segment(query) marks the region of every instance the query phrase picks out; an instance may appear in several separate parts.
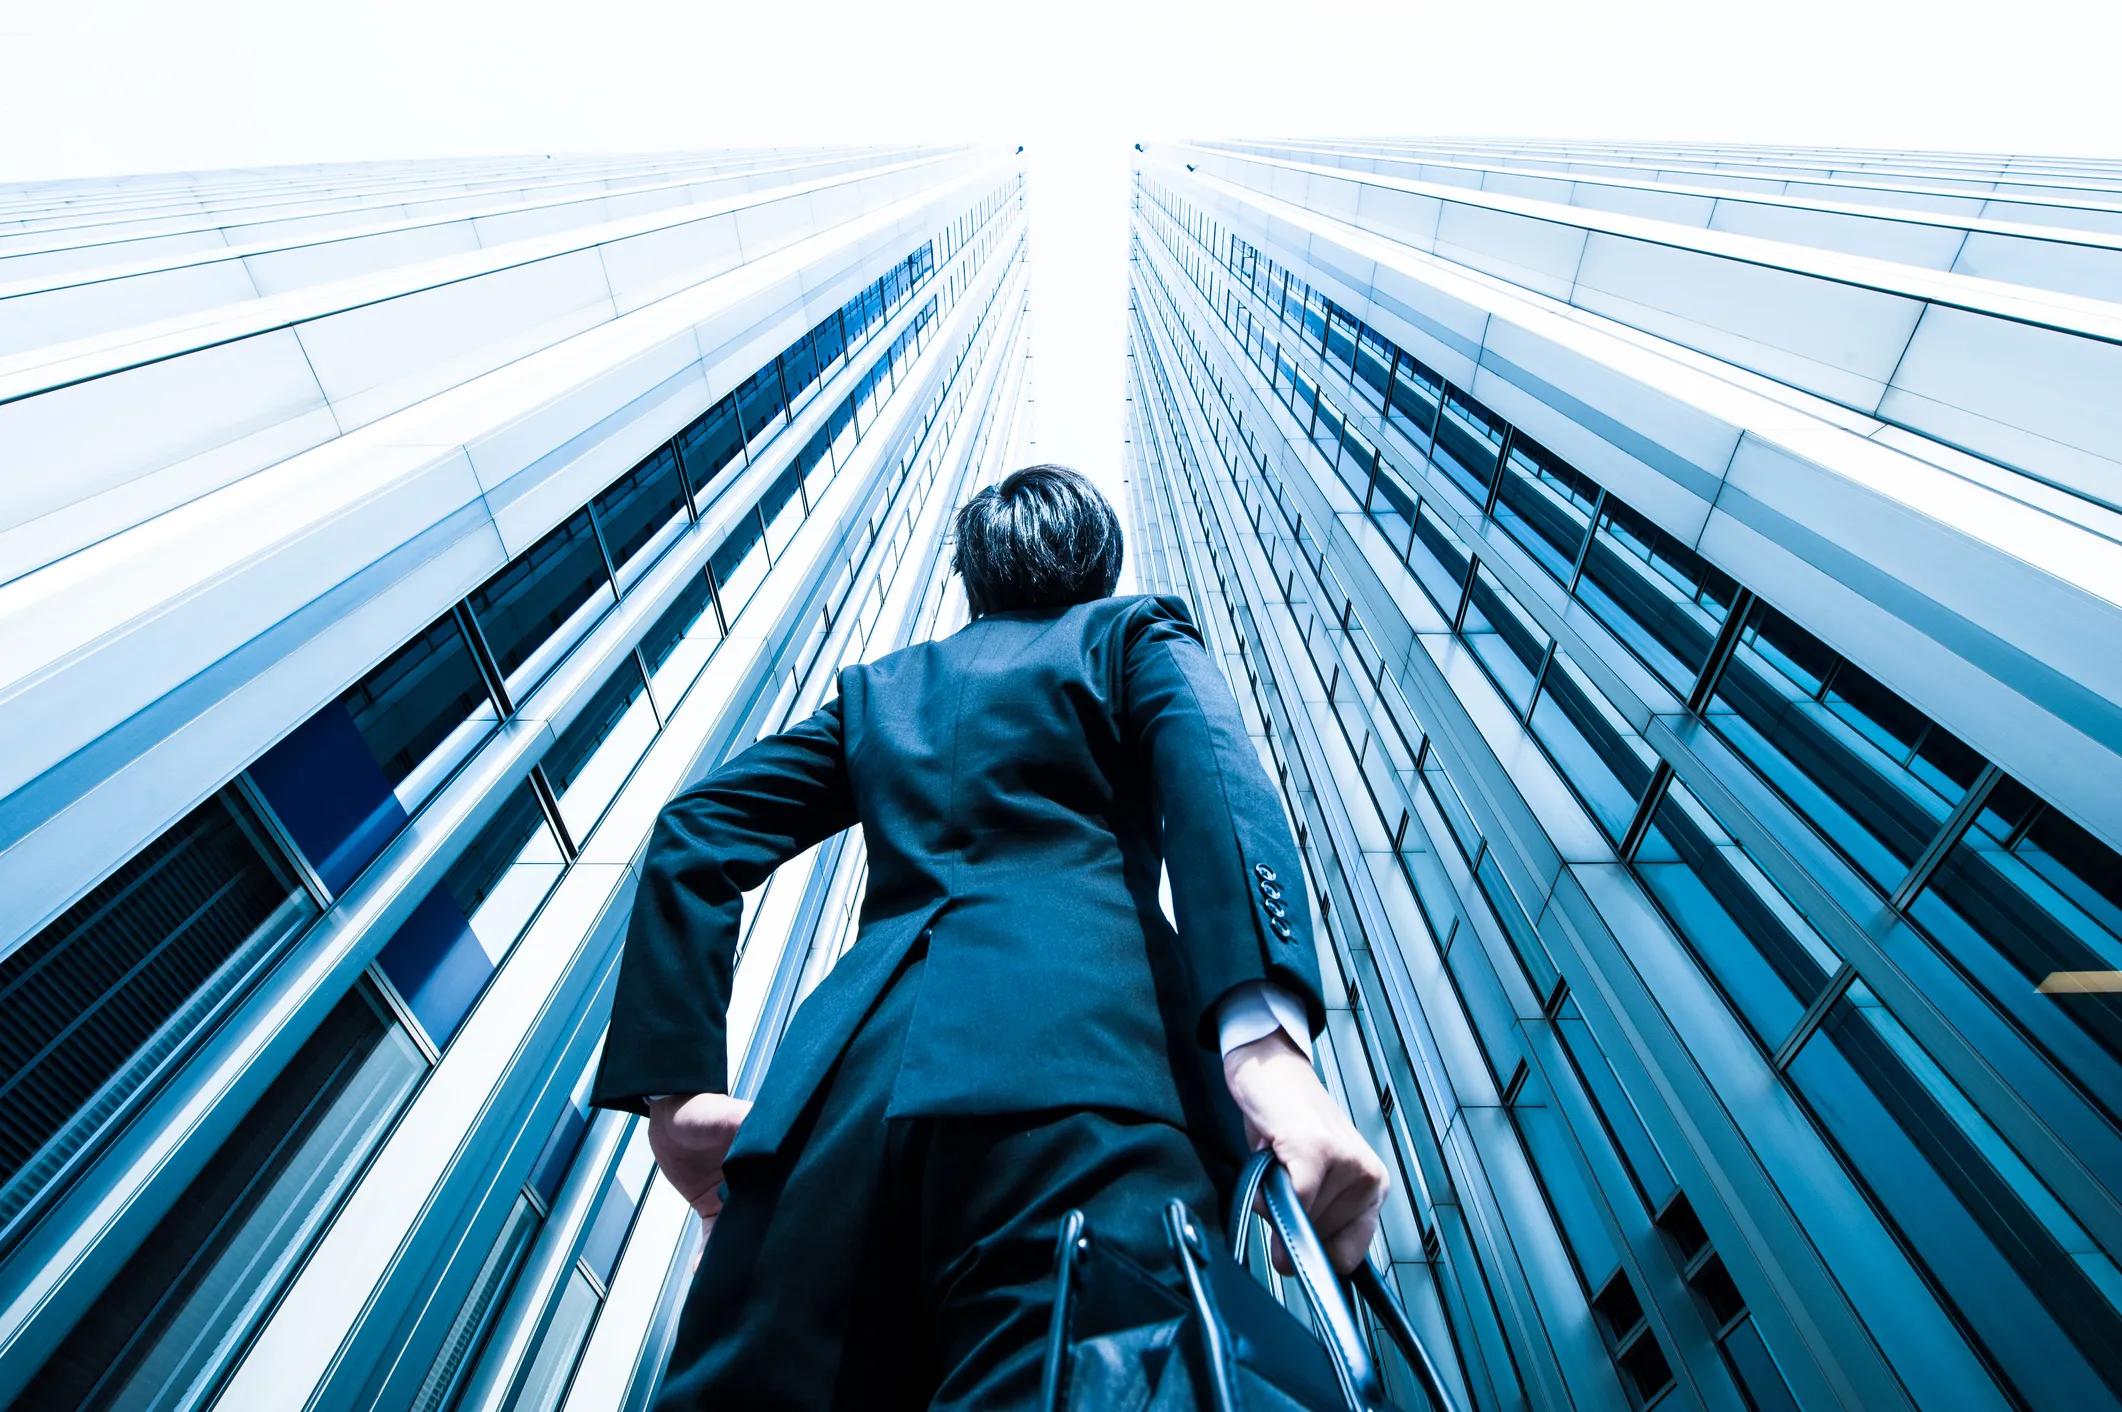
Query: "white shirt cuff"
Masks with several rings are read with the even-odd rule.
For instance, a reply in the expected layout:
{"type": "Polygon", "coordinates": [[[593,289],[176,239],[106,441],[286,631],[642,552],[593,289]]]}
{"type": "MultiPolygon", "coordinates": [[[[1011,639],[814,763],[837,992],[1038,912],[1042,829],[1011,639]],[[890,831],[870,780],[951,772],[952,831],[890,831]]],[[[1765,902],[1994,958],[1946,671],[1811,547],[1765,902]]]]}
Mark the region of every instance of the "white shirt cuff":
{"type": "Polygon", "coordinates": [[[1263,1038],[1280,1028],[1309,1060],[1312,1054],[1312,1042],[1303,1003],[1285,987],[1266,981],[1253,981],[1234,988],[1217,1011],[1220,1050],[1225,1055],[1241,1045],[1263,1038]]]}

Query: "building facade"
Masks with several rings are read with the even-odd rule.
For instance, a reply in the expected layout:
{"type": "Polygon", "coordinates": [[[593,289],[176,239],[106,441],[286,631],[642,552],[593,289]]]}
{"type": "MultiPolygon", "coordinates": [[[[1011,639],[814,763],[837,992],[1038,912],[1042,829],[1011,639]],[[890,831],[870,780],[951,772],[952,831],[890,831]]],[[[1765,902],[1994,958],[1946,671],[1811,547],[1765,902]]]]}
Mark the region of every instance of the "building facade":
{"type": "MultiPolygon", "coordinates": [[[[1024,298],[1022,162],[992,149],[861,149],[320,167],[49,185],[0,193],[0,1058],[0,1405],[48,1408],[613,1408],[645,1405],[698,1244],[697,1222],[652,1171],[641,1123],[584,1108],[637,857],[664,799],[753,738],[816,709],[841,665],[956,625],[939,558],[948,510],[1019,452],[1024,298]]],[[[752,898],[738,988],[742,1089],[756,1084],[786,1014],[850,938],[863,868],[858,838],[816,848],[752,898]]]]}
{"type": "Polygon", "coordinates": [[[1207,142],[1138,148],[1132,186],[1129,496],[1141,586],[1188,596],[1237,686],[1305,849],[1334,1011],[1325,1068],[1399,1177],[1381,1238],[1409,1302],[1473,1408],[2092,1408],[2122,1401],[2122,860],[2122,302],[2122,164],[1944,154],[1592,144],[1207,142]]]}

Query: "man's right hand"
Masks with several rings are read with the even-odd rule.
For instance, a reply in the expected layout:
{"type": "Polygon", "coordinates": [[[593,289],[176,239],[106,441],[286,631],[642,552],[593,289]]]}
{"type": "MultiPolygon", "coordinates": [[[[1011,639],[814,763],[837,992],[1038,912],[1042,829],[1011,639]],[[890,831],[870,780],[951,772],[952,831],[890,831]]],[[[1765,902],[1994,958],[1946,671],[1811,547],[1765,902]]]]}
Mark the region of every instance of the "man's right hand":
{"type": "Polygon", "coordinates": [[[702,1219],[713,1219],[722,1207],[723,1162],[752,1103],[724,1094],[707,1093],[688,1096],[672,1095],[649,1100],[649,1144],[660,1171],[702,1219]]]}
{"type": "MultiPolygon", "coordinates": [[[[1379,1223],[1379,1213],[1389,1187],[1389,1172],[1321,1082],[1308,1059],[1287,1035],[1279,1030],[1233,1049],[1224,1056],[1225,1077],[1230,1092],[1245,1121],[1248,1142],[1254,1150],[1270,1149],[1289,1175],[1301,1203],[1337,1271],[1345,1275],[1361,1265],[1379,1223]]],[[[1275,1263],[1288,1273],[1288,1256],[1276,1241],[1275,1263]]]]}

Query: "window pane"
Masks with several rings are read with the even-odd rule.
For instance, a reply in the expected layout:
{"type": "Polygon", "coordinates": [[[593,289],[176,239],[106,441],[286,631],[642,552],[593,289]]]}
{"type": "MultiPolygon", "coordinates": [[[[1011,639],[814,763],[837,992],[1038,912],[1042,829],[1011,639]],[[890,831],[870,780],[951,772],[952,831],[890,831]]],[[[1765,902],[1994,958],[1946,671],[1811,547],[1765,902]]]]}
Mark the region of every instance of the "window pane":
{"type": "Polygon", "coordinates": [[[1453,531],[1435,516],[1429,506],[1423,505],[1417,516],[1409,564],[1417,579],[1448,623],[1456,617],[1460,599],[1463,595],[1469,562],[1466,548],[1453,531]]]}
{"type": "Polygon", "coordinates": [[[618,565],[621,587],[631,584],[676,538],[688,523],[674,450],[665,445],[604,491],[593,504],[613,562],[618,565]]]}
{"type": "MultiPolygon", "coordinates": [[[[2000,780],[1989,809],[2033,818],[2032,824],[1998,837],[1980,826],[1967,831],[1908,910],[1911,921],[1932,943],[1940,961],[1984,995],[2117,1126],[2122,1128],[2122,997],[2111,980],[2122,968],[2122,859],[2060,812],[2037,805],[2015,781],[2000,780]]],[[[1937,986],[1939,1004],[1964,1010],[1957,985],[1937,986]]]]}
{"type": "Polygon", "coordinates": [[[817,375],[817,364],[808,333],[791,345],[781,356],[781,374],[783,387],[792,406],[799,405],[809,393],[817,375]]]}
{"type": "Polygon", "coordinates": [[[1424,365],[1402,353],[1397,361],[1387,413],[1388,421],[1410,439],[1418,456],[1426,457],[1430,449],[1442,391],[1442,380],[1424,365]]]}
{"type": "Polygon", "coordinates": [[[812,332],[813,356],[823,376],[829,376],[836,368],[836,364],[844,350],[845,342],[839,315],[836,311],[816,326],[812,332]]]}
{"type": "Polygon", "coordinates": [[[1818,641],[1763,603],[1757,605],[1706,714],[1707,720],[1802,816],[1884,892],[1894,889],[1963,793],[1973,759],[1945,749],[1959,744],[1898,700],[1835,659],[1818,641]],[[1911,769],[1912,752],[1896,736],[1924,731],[1933,756],[1927,769],[1911,769]],[[1853,695],[1837,696],[1835,686],[1850,682],[1853,695]]]}
{"type": "Polygon", "coordinates": [[[62,1408],[185,1408],[203,1405],[260,1316],[271,1306],[425,1072],[425,1060],[403,1028],[384,1019],[358,990],[328,1015],[50,1359],[26,1392],[24,1406],[62,1408]]]}
{"type": "Polygon", "coordinates": [[[541,1214],[528,1196],[519,1196],[465,1297],[413,1402],[414,1412],[442,1412],[455,1406],[484,1350],[486,1340],[543,1222],[541,1214]]]}
{"type": "Polygon", "coordinates": [[[736,397],[739,416],[748,445],[756,448],[764,436],[777,429],[783,423],[786,401],[780,381],[777,365],[771,363],[756,372],[737,389],[736,397]]]}
{"type": "Polygon", "coordinates": [[[0,963],[0,1236],[11,1237],[24,1210],[98,1140],[116,1131],[129,1106],[199,1038],[250,979],[318,914],[311,897],[260,842],[264,832],[232,789],[204,802],[0,963]]]}
{"type": "Polygon", "coordinates": [[[714,612],[711,587],[705,573],[692,575],[678,596],[642,638],[641,651],[648,666],[655,697],[667,716],[696,678],[721,637],[719,622],[714,612]]]}
{"type": "Polygon", "coordinates": [[[733,394],[724,398],[680,433],[676,440],[688,479],[694,491],[696,508],[704,506],[711,497],[710,488],[716,477],[740,456],[743,442],[733,394]]]}
{"type": "Polygon", "coordinates": [[[646,695],[646,685],[631,656],[623,661],[547,752],[543,762],[546,775],[559,800],[561,820],[576,841],[585,840],[651,743],[659,727],[646,695]]]}
{"type": "Polygon", "coordinates": [[[1654,762],[1650,751],[1564,651],[1555,652],[1530,720],[1532,734],[1610,839],[1618,845],[1634,815],[1636,803],[1650,779],[1654,762]]]}
{"type": "Polygon", "coordinates": [[[494,729],[499,719],[454,616],[446,615],[371,671],[337,701],[320,710],[256,761],[249,772],[306,858],[333,892],[345,888],[399,832],[406,821],[494,729]]]}
{"type": "Polygon", "coordinates": [[[1494,475],[1503,435],[1502,426],[1483,408],[1454,389],[1448,389],[1432,455],[1432,464],[1468,494],[1477,508],[1485,505],[1490,480],[1494,475]]]}
{"type": "Polygon", "coordinates": [[[1670,785],[1632,866],[1701,967],[1768,1051],[1779,1047],[1839,964],[1835,955],[1683,785],[1670,785]]]}
{"type": "Polygon", "coordinates": [[[762,527],[755,512],[749,512],[734,525],[710,562],[726,620],[732,623],[762,579],[768,566],[762,538],[762,527]]]}
{"type": "Polygon", "coordinates": [[[383,948],[378,963],[437,1049],[447,1046],[496,969],[560,879],[566,863],[545,816],[527,784],[518,787],[383,948]]]}
{"type": "Polygon", "coordinates": [[[470,605],[513,698],[520,703],[617,599],[585,509],[564,522],[471,595],[470,605]]]}
{"type": "Polygon", "coordinates": [[[1392,345],[1367,326],[1361,330],[1355,367],[1356,389],[1375,413],[1383,410],[1394,350],[1392,345]]]}
{"type": "Polygon", "coordinates": [[[787,547],[804,516],[804,508],[798,487],[800,478],[798,468],[793,465],[787,469],[763,492],[759,504],[760,515],[767,523],[766,537],[770,555],[777,561],[787,547]]]}
{"type": "Polygon", "coordinates": [[[1514,437],[1499,487],[1493,516],[1500,527],[1558,581],[1568,583],[1588,529],[1598,487],[1523,434],[1514,437]]]}
{"type": "Polygon", "coordinates": [[[832,414],[828,424],[828,429],[836,468],[843,469],[847,466],[852,455],[857,438],[852,400],[842,403],[832,414]]]}
{"type": "Polygon", "coordinates": [[[1970,1102],[1860,984],[1831,1013],[1789,1066],[1790,1077],[1884,1216],[2025,1406],[2045,1407],[2112,1406],[2122,1394],[2122,1342],[2115,1335],[2122,1276],[1970,1102]]]}
{"type": "Polygon", "coordinates": [[[1338,306],[1329,305],[1329,318],[1325,350],[1327,359],[1346,376],[1353,376],[1356,350],[1356,323],[1338,306]]]}
{"type": "Polygon", "coordinates": [[[1686,697],[1707,657],[1736,590],[1731,580],[1609,495],[1575,592],[1594,614],[1679,695],[1686,697]]]}
{"type": "Polygon", "coordinates": [[[1530,702],[1535,677],[1550,640],[1546,632],[1533,622],[1516,600],[1484,566],[1477,569],[1461,633],[1492,680],[1517,712],[1524,713],[1530,702]]]}
{"type": "Polygon", "coordinates": [[[571,1267],[553,1312],[539,1334],[537,1346],[514,1397],[508,1402],[509,1412],[554,1412],[563,1403],[576,1364],[602,1303],[588,1276],[578,1268],[571,1267]]]}

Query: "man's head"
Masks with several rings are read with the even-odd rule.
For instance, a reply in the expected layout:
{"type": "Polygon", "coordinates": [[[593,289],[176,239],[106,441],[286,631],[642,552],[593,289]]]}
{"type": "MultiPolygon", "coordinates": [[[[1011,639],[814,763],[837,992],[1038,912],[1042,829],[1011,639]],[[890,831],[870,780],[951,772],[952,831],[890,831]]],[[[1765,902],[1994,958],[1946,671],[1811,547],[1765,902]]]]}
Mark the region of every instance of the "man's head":
{"type": "Polygon", "coordinates": [[[962,577],[973,617],[1006,610],[1063,606],[1111,595],[1118,584],[1123,552],[1122,532],[1116,513],[1097,489],[1078,472],[1058,465],[1036,465],[1019,470],[974,495],[956,512],[952,569],[962,577]]]}

